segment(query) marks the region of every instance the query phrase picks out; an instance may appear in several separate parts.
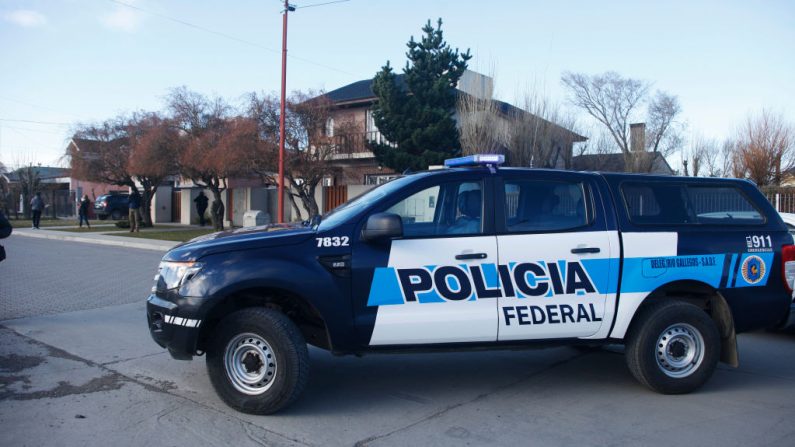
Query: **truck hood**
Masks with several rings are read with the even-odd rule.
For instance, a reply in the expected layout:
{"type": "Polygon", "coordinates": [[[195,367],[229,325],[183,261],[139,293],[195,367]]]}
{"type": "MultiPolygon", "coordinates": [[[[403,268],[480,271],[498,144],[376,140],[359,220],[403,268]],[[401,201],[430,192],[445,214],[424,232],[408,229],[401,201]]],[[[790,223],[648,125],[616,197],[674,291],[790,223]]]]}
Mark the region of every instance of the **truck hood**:
{"type": "Polygon", "coordinates": [[[271,224],[263,226],[242,228],[214,233],[196,238],[172,248],[163,258],[164,261],[194,261],[208,255],[229,251],[264,248],[297,244],[305,241],[310,238],[316,233],[314,229],[300,224],[271,224]]]}

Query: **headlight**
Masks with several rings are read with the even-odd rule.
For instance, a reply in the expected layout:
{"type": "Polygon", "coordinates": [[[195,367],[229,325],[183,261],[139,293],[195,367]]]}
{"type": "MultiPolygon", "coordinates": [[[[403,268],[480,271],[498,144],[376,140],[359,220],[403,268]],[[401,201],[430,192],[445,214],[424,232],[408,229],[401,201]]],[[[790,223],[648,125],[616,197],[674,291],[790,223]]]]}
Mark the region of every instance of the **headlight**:
{"type": "Polygon", "coordinates": [[[177,288],[191,279],[200,271],[203,265],[198,262],[178,262],[164,261],[160,263],[158,273],[155,277],[155,284],[152,289],[153,293],[159,290],[168,290],[177,288]]]}

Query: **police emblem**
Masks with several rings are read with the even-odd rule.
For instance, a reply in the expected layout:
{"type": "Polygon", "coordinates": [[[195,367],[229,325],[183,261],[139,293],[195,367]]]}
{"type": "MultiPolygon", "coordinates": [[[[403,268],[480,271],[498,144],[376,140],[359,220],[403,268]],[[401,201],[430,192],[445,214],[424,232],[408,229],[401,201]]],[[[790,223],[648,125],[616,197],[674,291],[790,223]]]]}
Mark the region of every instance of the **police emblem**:
{"type": "Polygon", "coordinates": [[[748,256],[743,262],[741,269],[742,276],[745,281],[750,284],[755,284],[761,281],[765,274],[766,268],[764,261],[759,256],[748,256]]]}

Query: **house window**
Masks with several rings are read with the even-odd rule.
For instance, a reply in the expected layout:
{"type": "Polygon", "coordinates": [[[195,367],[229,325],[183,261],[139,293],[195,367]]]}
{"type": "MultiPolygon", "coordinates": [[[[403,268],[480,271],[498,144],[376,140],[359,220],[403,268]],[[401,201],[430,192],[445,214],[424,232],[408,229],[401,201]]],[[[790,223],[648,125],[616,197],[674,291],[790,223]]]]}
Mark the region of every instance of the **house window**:
{"type": "Polygon", "coordinates": [[[331,137],[335,136],[334,135],[334,119],[333,117],[329,117],[326,121],[325,132],[326,136],[331,137]]]}
{"type": "Polygon", "coordinates": [[[374,117],[372,109],[367,109],[365,112],[365,131],[369,133],[370,132],[377,132],[378,130],[375,124],[374,117]]]}
{"type": "Polygon", "coordinates": [[[365,185],[379,185],[388,182],[401,176],[397,174],[366,174],[365,177],[365,185]]]}

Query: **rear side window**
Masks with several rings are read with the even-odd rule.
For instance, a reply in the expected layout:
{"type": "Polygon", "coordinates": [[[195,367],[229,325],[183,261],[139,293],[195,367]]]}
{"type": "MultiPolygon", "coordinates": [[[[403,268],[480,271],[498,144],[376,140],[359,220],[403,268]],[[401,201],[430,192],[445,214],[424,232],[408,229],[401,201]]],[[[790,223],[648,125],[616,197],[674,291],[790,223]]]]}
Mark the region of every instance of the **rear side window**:
{"type": "Polygon", "coordinates": [[[585,192],[583,184],[576,182],[525,180],[506,180],[505,185],[505,209],[506,229],[508,233],[519,232],[538,232],[561,231],[584,226],[589,223],[586,211],[585,192]]]}
{"type": "Polygon", "coordinates": [[[733,186],[689,185],[663,182],[639,183],[628,182],[622,185],[621,189],[630,220],[637,224],[655,224],[659,225],[686,224],[752,225],[762,224],[766,221],[762,215],[739,189],[733,186]]]}
{"type": "Polygon", "coordinates": [[[699,223],[710,224],[763,224],[765,220],[761,213],[756,209],[739,189],[733,187],[699,186],[691,186],[687,188],[689,201],[691,205],[699,223]]]}
{"type": "Polygon", "coordinates": [[[675,224],[690,223],[685,203],[685,193],[683,185],[670,183],[626,183],[621,187],[630,220],[634,223],[641,224],[675,224]]]}

